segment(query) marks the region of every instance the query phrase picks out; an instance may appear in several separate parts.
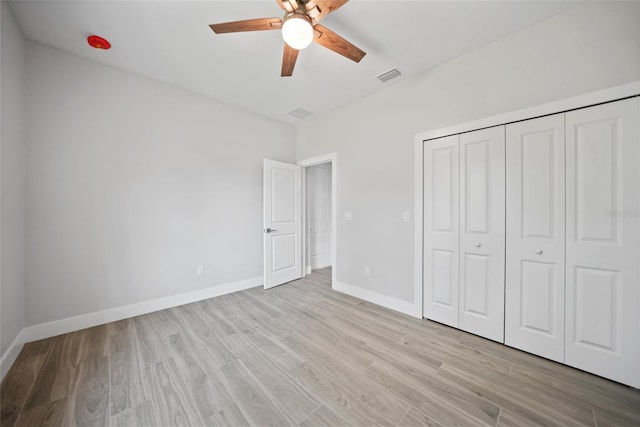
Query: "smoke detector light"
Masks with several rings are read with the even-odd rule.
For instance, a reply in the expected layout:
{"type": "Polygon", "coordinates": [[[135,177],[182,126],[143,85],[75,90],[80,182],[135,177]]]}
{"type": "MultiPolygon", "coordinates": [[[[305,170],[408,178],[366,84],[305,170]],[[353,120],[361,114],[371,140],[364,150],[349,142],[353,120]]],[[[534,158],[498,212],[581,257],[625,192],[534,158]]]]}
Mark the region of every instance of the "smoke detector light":
{"type": "Polygon", "coordinates": [[[107,50],[111,48],[111,45],[108,40],[96,35],[90,35],[87,39],[88,44],[92,47],[98,49],[107,50]]]}

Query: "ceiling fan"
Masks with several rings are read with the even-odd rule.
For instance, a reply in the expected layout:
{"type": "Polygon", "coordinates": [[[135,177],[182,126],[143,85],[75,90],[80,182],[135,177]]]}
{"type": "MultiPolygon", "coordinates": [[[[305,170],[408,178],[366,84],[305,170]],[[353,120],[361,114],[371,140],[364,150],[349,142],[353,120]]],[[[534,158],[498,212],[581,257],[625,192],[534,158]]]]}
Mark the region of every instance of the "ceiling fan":
{"type": "Polygon", "coordinates": [[[293,72],[299,51],[307,46],[313,41],[357,63],[364,57],[366,53],[336,33],[319,24],[322,19],[348,2],[348,0],[276,0],[280,8],[285,11],[284,19],[276,18],[261,18],[215,24],[209,26],[217,34],[239,32],[273,30],[281,29],[285,43],[281,73],[282,77],[291,76],[293,72]]]}

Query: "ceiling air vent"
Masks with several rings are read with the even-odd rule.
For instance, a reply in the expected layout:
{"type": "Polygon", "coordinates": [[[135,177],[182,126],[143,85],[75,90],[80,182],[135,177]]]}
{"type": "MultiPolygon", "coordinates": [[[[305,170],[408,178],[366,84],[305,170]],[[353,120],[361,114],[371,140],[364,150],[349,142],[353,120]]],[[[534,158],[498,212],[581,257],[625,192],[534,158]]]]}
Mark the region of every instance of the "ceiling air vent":
{"type": "Polygon", "coordinates": [[[377,77],[380,81],[384,83],[388,81],[401,75],[402,74],[399,70],[395,69],[393,69],[377,77]]]}
{"type": "Polygon", "coordinates": [[[299,107],[289,112],[288,114],[294,117],[302,119],[306,118],[312,115],[313,113],[303,108],[299,107]]]}

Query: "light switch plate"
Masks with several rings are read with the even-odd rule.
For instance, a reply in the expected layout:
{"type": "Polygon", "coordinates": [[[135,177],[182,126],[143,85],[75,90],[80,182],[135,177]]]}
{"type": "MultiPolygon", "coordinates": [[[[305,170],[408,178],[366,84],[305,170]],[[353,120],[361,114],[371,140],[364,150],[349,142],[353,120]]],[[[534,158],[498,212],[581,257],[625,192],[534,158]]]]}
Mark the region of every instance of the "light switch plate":
{"type": "Polygon", "coordinates": [[[346,221],[351,221],[353,219],[353,215],[351,211],[347,211],[344,213],[344,217],[346,221]]]}
{"type": "Polygon", "coordinates": [[[410,222],[411,222],[411,213],[410,211],[407,211],[403,212],[403,222],[407,223],[410,222]]]}

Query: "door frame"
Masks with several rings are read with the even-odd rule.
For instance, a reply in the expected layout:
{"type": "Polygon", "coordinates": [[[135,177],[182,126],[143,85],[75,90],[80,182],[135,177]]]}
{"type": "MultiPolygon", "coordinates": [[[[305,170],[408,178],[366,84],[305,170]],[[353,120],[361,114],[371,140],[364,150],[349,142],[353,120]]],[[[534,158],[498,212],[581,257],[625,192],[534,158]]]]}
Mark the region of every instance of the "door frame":
{"type": "Polygon", "coordinates": [[[306,177],[307,167],[330,163],[331,165],[331,252],[332,276],[332,289],[336,281],[337,266],[336,262],[337,212],[337,171],[338,167],[337,160],[337,152],[327,154],[301,160],[297,161],[297,165],[303,167],[302,176],[302,225],[303,229],[302,238],[302,277],[307,276],[307,231],[308,227],[307,220],[307,200],[306,177]]]}

